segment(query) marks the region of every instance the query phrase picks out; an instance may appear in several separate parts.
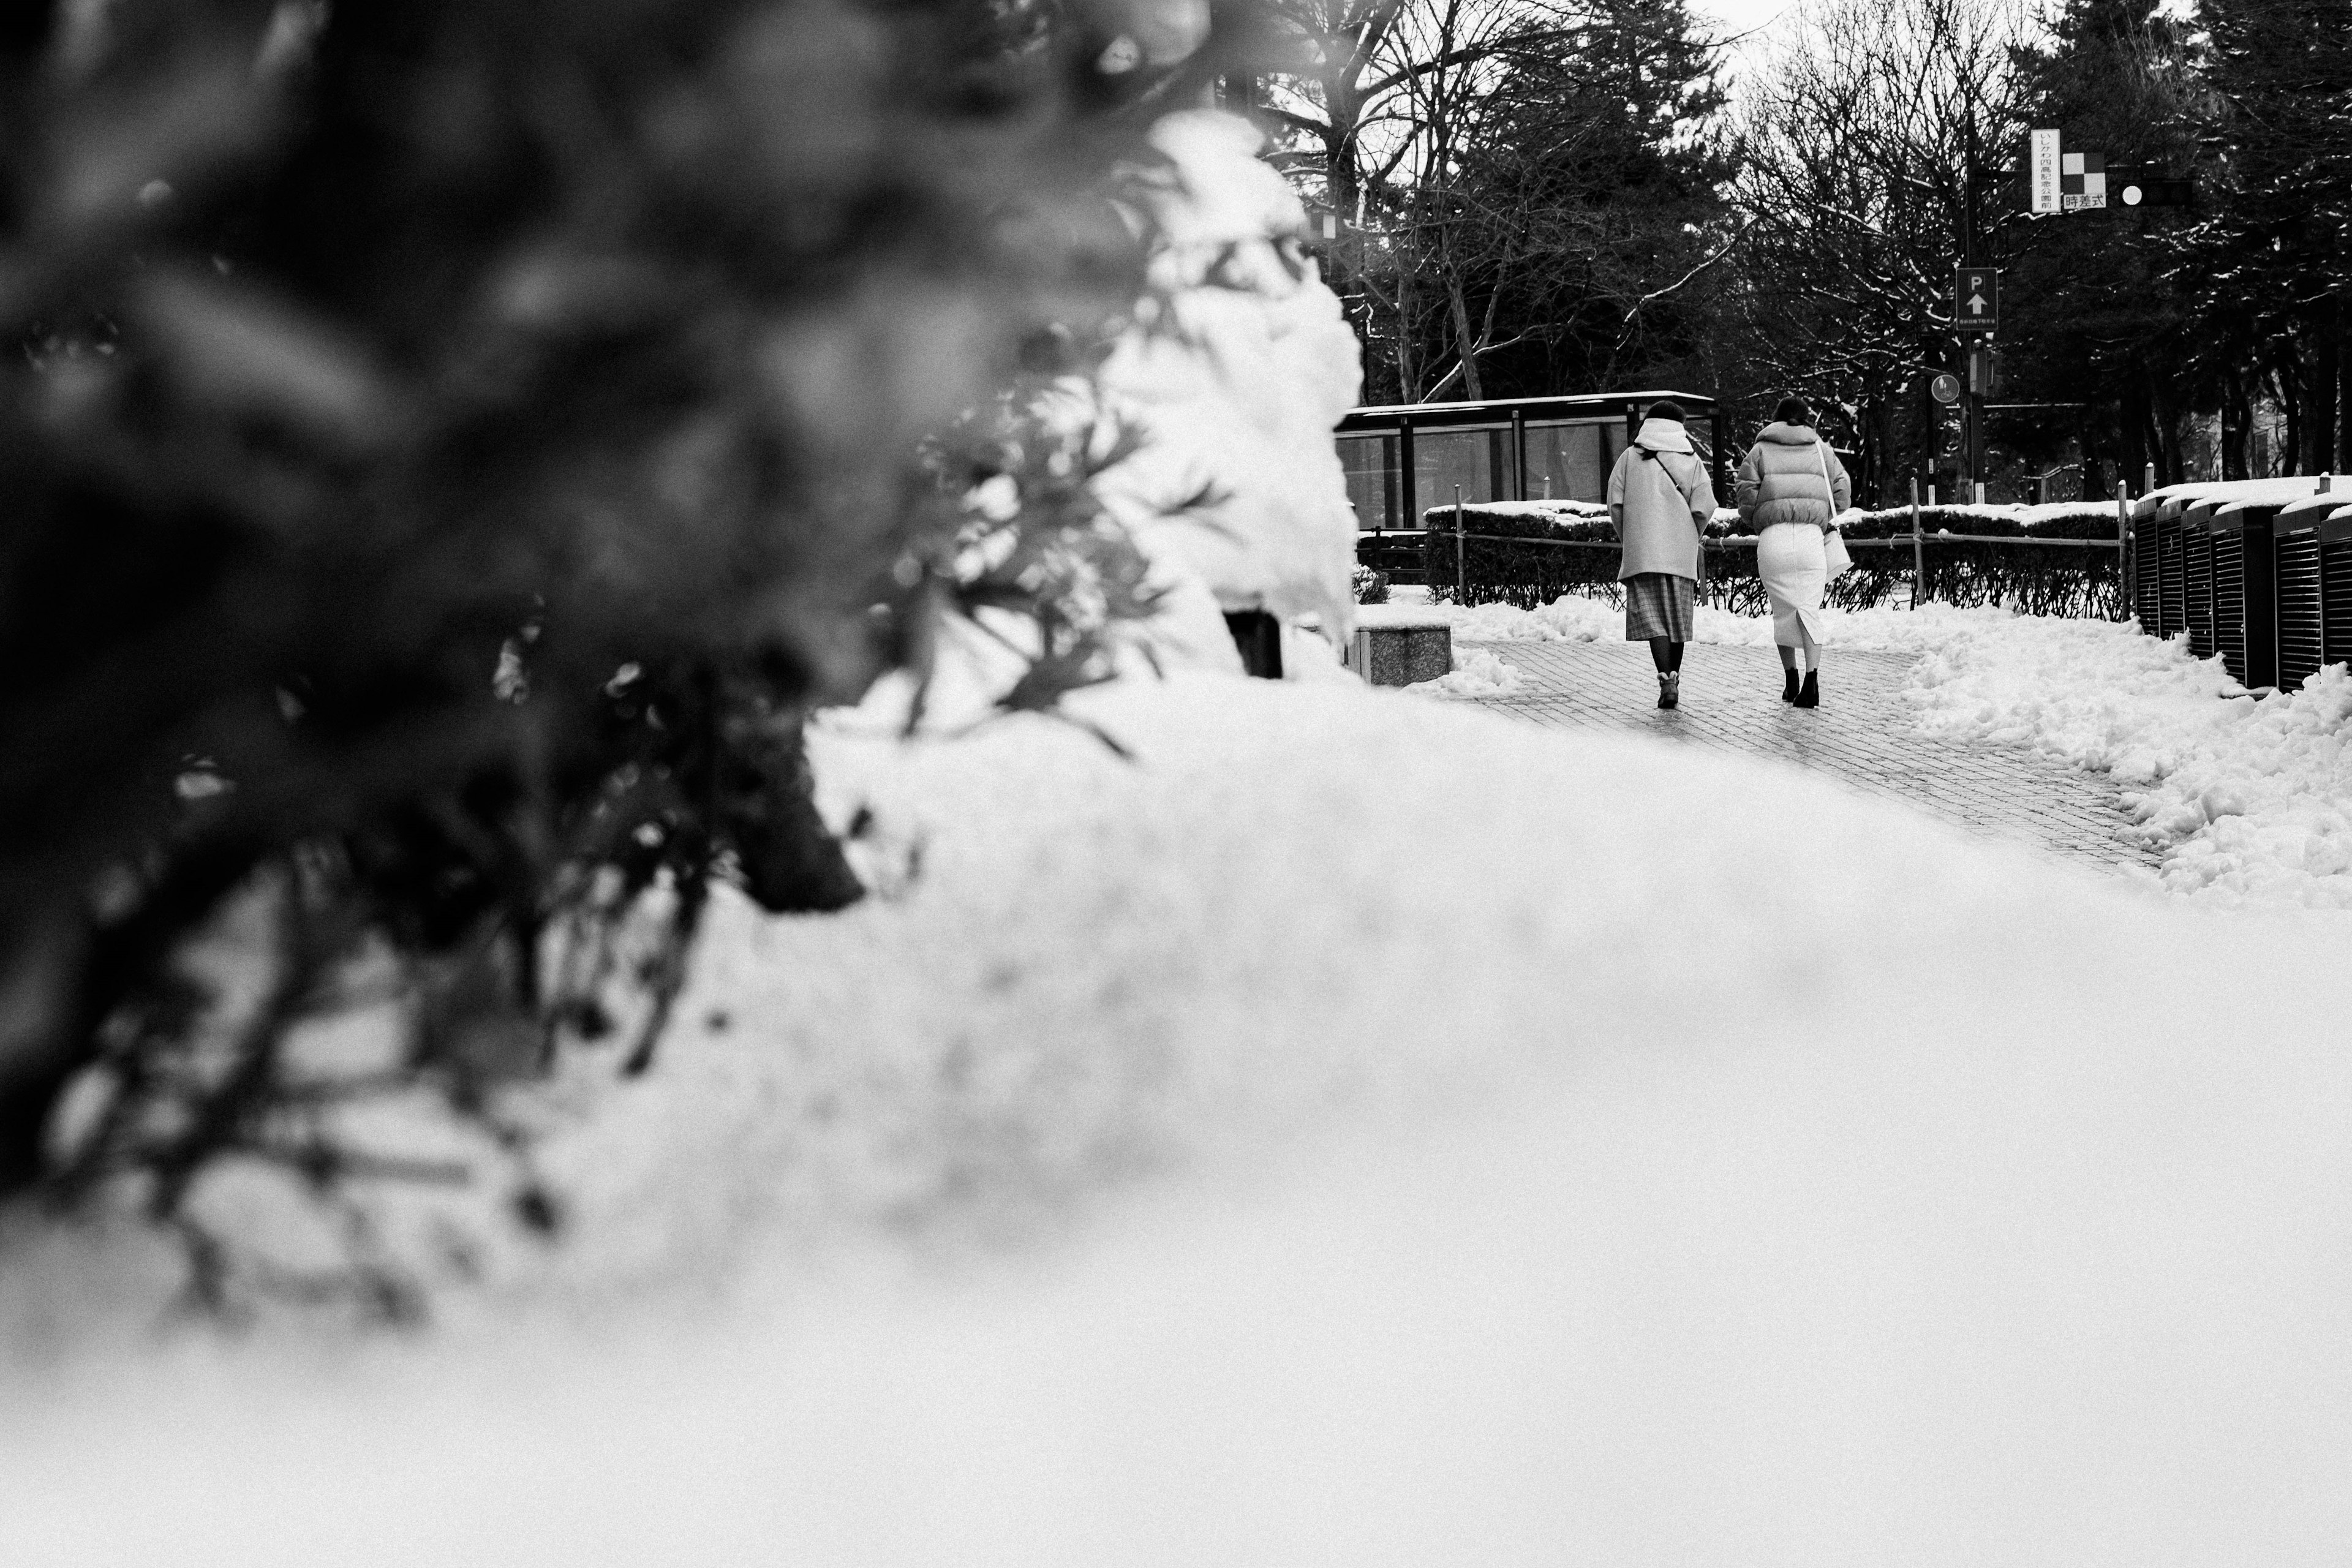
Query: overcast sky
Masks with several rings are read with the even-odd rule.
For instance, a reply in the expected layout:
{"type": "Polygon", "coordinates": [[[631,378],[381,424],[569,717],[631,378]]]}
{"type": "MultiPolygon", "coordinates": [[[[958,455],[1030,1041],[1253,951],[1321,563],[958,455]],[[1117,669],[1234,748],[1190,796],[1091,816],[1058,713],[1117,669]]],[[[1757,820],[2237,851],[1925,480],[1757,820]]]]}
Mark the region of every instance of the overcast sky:
{"type": "Polygon", "coordinates": [[[1741,33],[1768,25],[1795,5],[1797,0],[1692,0],[1691,10],[1696,14],[1712,17],[1731,33],[1741,33]]]}

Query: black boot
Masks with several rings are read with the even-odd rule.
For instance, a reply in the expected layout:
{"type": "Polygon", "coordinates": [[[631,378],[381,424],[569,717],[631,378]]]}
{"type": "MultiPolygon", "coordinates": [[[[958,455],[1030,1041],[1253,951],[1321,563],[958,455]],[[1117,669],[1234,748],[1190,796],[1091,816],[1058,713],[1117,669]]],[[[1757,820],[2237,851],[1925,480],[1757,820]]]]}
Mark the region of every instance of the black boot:
{"type": "Polygon", "coordinates": [[[1662,710],[1671,710],[1678,707],[1679,679],[1679,671],[1672,672],[1659,672],[1658,676],[1660,689],[1656,706],[1662,710]]]}
{"type": "Polygon", "coordinates": [[[1800,676],[1792,667],[1784,670],[1784,688],[1780,699],[1785,702],[1795,702],[1800,693],[1800,676]]]}
{"type": "Polygon", "coordinates": [[[1811,709],[1819,706],[1820,697],[1818,679],[1819,670],[1808,670],[1803,677],[1801,688],[1792,700],[1795,708],[1811,709]]]}

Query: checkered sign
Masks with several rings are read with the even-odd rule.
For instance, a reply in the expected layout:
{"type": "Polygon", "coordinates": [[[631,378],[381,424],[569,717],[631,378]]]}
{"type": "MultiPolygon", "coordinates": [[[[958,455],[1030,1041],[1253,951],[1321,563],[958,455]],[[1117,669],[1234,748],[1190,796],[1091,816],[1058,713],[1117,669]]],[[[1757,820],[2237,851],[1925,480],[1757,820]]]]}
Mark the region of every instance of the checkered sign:
{"type": "Polygon", "coordinates": [[[2061,197],[2063,209],[2105,208],[2107,205],[2105,165],[2103,153],[2065,153],[2062,156],[2061,197]]]}

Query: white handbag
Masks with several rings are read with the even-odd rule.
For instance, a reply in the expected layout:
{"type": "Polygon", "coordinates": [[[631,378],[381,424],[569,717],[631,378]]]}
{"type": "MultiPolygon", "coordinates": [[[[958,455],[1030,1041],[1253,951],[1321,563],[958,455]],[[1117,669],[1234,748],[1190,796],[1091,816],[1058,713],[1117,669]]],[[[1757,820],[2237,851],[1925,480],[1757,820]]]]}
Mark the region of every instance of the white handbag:
{"type": "MultiPolygon", "coordinates": [[[[1840,531],[1832,525],[1825,525],[1823,547],[1828,579],[1834,579],[1853,568],[1852,557],[1840,531]]],[[[1825,441],[1817,441],[1817,459],[1820,463],[1829,505],[1835,514],[1834,487],[1828,471],[1826,460],[1827,448],[1825,441]]]]}

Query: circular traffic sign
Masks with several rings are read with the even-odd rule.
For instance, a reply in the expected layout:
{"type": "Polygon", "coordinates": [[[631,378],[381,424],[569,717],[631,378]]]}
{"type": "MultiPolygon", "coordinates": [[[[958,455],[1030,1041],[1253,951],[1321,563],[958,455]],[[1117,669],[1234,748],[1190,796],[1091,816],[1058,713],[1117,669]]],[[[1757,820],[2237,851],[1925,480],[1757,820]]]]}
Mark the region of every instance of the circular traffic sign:
{"type": "Polygon", "coordinates": [[[1958,377],[1950,373],[1938,373],[1931,382],[1930,394],[1937,403],[1948,405],[1957,403],[1960,397],[1961,386],[1958,377]]]}
{"type": "Polygon", "coordinates": [[[2137,184],[2130,184],[2124,186],[2121,193],[2121,199],[2124,205],[2129,206],[2137,206],[2143,199],[2143,192],[2141,186],[2137,184]]]}

